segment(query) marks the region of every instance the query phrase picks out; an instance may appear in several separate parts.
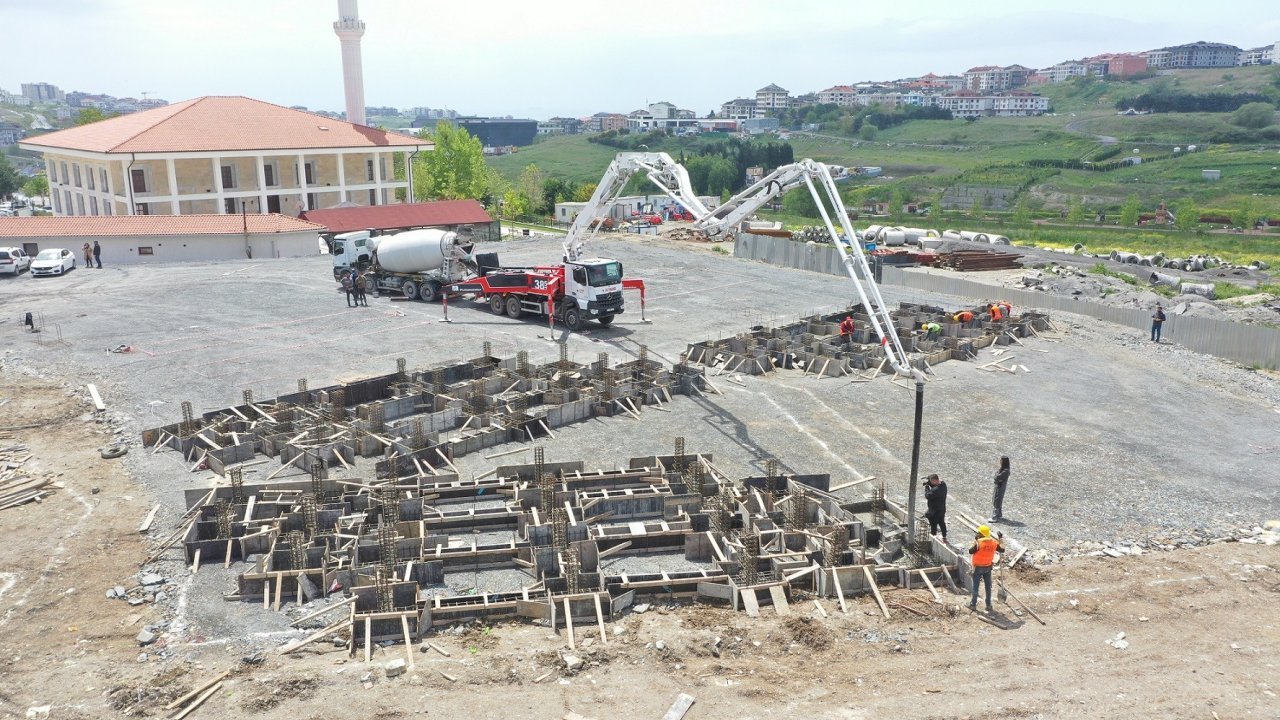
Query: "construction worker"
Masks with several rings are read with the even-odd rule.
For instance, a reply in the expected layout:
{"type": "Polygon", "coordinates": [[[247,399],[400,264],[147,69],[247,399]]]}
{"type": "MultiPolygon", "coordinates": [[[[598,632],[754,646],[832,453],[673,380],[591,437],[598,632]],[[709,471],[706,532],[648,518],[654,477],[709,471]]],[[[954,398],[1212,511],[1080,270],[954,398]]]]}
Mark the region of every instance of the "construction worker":
{"type": "Polygon", "coordinates": [[[855,331],[855,323],[851,315],[847,315],[841,322],[839,325],[839,332],[842,340],[851,339],[855,331]]]}
{"type": "Polygon", "coordinates": [[[1157,304],[1156,308],[1151,317],[1152,321],[1151,328],[1151,340],[1158,343],[1161,340],[1162,326],[1166,319],[1166,315],[1161,305],[1157,304]]]}
{"type": "Polygon", "coordinates": [[[354,307],[353,301],[355,297],[355,288],[354,271],[348,270],[343,272],[341,284],[346,296],[348,307],[354,307]]]}
{"type": "Polygon", "coordinates": [[[958,323],[960,323],[966,328],[970,327],[974,321],[975,317],[973,312],[967,310],[963,310],[953,315],[953,320],[958,323]]]}
{"type": "Polygon", "coordinates": [[[1011,318],[1012,312],[1011,304],[1006,301],[1002,301],[997,302],[997,306],[1001,309],[1002,317],[1007,319],[1011,318]]]}
{"type": "Polygon", "coordinates": [[[353,286],[356,304],[358,306],[362,303],[367,308],[367,297],[366,292],[368,284],[370,281],[366,272],[361,272],[354,275],[353,286]]]}
{"type": "Polygon", "coordinates": [[[994,611],[992,603],[992,569],[995,559],[995,553],[1004,551],[1004,547],[1000,541],[1003,537],[1003,532],[998,532],[996,538],[992,538],[989,526],[980,525],[974,543],[969,549],[972,566],[972,584],[970,610],[976,610],[976,604],[978,596],[980,582],[985,582],[986,596],[986,609],[989,613],[994,611]]]}
{"type": "Polygon", "coordinates": [[[999,305],[993,303],[988,306],[988,313],[992,322],[999,322],[1002,318],[1002,314],[999,305]]]}
{"type": "Polygon", "coordinates": [[[934,341],[941,337],[942,327],[938,322],[929,322],[922,324],[921,329],[924,332],[926,340],[934,341]]]}
{"type": "Polygon", "coordinates": [[[945,520],[947,492],[947,484],[941,480],[937,474],[930,474],[924,484],[924,491],[927,504],[927,510],[925,516],[930,522],[930,535],[936,535],[940,532],[944,544],[949,544],[947,540],[947,532],[945,520]]]}
{"type": "Polygon", "coordinates": [[[1008,456],[1001,456],[999,468],[994,478],[993,503],[993,515],[990,522],[999,522],[1003,520],[1003,514],[1002,507],[1006,488],[1010,475],[1010,461],[1008,456]]]}

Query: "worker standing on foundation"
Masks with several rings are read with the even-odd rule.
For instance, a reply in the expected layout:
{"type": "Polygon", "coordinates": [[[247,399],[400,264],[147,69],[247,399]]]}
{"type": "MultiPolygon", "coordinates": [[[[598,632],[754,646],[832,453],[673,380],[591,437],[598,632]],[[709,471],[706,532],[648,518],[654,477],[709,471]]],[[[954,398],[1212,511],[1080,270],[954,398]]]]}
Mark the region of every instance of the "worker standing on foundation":
{"type": "Polygon", "coordinates": [[[994,611],[992,603],[992,570],[996,552],[1003,552],[1004,548],[1000,540],[1004,535],[998,531],[997,538],[992,538],[990,529],[986,524],[978,527],[974,543],[969,549],[972,566],[972,584],[970,610],[976,610],[976,605],[980,582],[985,582],[986,598],[986,609],[989,613],[994,611]]]}
{"type": "Polygon", "coordinates": [[[947,484],[941,480],[937,474],[930,474],[924,484],[924,491],[927,504],[926,518],[930,524],[930,535],[936,535],[940,533],[944,544],[949,544],[947,540],[947,530],[945,520],[947,492],[947,484]]]}
{"type": "Polygon", "coordinates": [[[841,322],[839,326],[839,330],[841,338],[844,341],[852,340],[852,337],[855,331],[855,323],[851,315],[847,315],[841,322]]]}
{"type": "Polygon", "coordinates": [[[1006,488],[1010,473],[1010,462],[1007,456],[1000,457],[1000,466],[994,478],[993,501],[993,515],[990,522],[999,522],[1003,520],[1002,507],[1006,488]]]}
{"type": "Polygon", "coordinates": [[[972,327],[975,317],[973,312],[966,310],[964,310],[957,313],[953,316],[953,320],[967,328],[972,327]]]}
{"type": "Polygon", "coordinates": [[[935,341],[941,336],[942,330],[942,326],[936,322],[929,322],[922,324],[921,329],[924,332],[926,340],[935,341]]]}

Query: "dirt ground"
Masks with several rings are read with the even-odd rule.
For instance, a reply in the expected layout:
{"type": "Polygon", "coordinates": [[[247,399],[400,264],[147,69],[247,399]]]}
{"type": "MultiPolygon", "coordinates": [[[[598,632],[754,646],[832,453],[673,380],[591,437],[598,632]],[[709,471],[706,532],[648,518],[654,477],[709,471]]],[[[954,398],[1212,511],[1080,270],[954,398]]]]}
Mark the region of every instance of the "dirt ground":
{"type": "Polygon", "coordinates": [[[403,645],[377,649],[370,665],[322,642],[292,656],[252,652],[251,642],[203,642],[195,627],[141,649],[135,636],[149,622],[151,607],[104,599],[105,589],[130,582],[147,552],[136,529],[153,502],[129,478],[121,462],[101,459],[97,451],[111,433],[69,387],[0,371],[0,398],[6,398],[0,431],[33,450],[28,472],[54,474],[62,486],[43,502],[0,512],[0,717],[165,717],[164,704],[227,669],[233,674],[192,717],[328,718],[428,716],[462,718],[660,717],[681,692],[697,699],[687,719],[750,718],[1188,717],[1207,718],[1279,717],[1280,578],[1275,547],[1237,543],[1119,558],[1081,558],[1007,573],[1008,587],[1046,622],[998,603],[994,626],[963,609],[965,598],[945,592],[939,604],[925,591],[889,590],[892,618],[885,620],[870,599],[853,600],[844,614],[835,602],[793,597],[792,616],[751,618],[719,608],[662,603],[606,626],[606,639],[579,627],[576,674],[565,669],[566,638],[537,625],[515,622],[429,637],[450,655],[413,648],[414,669],[398,678],[385,678],[384,664],[406,656],[403,645]]]}

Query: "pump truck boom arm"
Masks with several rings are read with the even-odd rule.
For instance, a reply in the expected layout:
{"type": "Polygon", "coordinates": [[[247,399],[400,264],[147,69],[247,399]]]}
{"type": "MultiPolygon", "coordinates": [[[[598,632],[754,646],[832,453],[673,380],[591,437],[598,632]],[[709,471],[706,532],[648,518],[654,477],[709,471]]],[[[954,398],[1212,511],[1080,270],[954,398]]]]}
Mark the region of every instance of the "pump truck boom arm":
{"type": "Polygon", "coordinates": [[[734,232],[740,223],[770,200],[802,185],[806,187],[813,199],[859,297],[869,316],[871,325],[880,340],[889,364],[897,374],[923,380],[922,372],[912,367],[896,331],[894,321],[873,278],[871,268],[840,195],[836,180],[845,175],[846,169],[805,159],[776,169],[711,212],[699,216],[693,226],[711,235],[734,232]],[[849,246],[840,241],[841,233],[834,227],[838,221],[849,246]]]}
{"type": "Polygon", "coordinates": [[[667,195],[682,205],[696,217],[702,217],[710,213],[693,192],[686,169],[674,161],[666,152],[624,152],[617,155],[600,180],[593,195],[574,220],[564,242],[565,260],[572,261],[582,258],[585,242],[594,232],[612,202],[619,197],[633,176],[642,172],[667,195]]]}

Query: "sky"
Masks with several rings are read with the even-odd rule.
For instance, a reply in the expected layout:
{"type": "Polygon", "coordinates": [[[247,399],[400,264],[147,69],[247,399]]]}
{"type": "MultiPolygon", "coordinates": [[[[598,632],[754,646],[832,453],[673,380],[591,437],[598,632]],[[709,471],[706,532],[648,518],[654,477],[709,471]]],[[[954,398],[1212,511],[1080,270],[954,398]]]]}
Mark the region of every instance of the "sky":
{"type": "MultiPolygon", "coordinates": [[[[1103,52],[1137,51],[1201,40],[1253,47],[1280,41],[1280,17],[1272,0],[1223,0],[1212,4],[1141,0],[1076,0],[1071,3],[1040,3],[1023,0],[870,2],[863,0],[702,0],[631,2],[564,0],[479,0],[430,3],[410,0],[359,0],[360,15],[368,27],[362,43],[366,106],[451,108],[463,114],[527,117],[584,116],[598,111],[629,112],[662,99],[703,114],[736,97],[753,97],[756,89],[775,82],[795,95],[864,80],[887,80],[929,73],[957,74],[978,64],[1044,66],[1103,52]]],[[[331,24],[337,17],[337,0],[0,0],[4,29],[0,46],[0,87],[16,93],[23,82],[44,81],[72,90],[176,101],[204,95],[243,95],[281,104],[340,111],[344,105],[340,49],[331,24]]]]}

